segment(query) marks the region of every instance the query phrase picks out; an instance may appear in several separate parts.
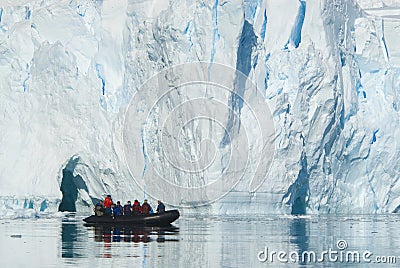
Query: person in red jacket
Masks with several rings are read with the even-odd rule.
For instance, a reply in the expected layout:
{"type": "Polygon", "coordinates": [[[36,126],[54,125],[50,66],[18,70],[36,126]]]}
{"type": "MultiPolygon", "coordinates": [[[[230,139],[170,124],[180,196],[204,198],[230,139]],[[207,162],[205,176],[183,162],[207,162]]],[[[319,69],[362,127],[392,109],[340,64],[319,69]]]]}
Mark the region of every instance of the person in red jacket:
{"type": "Polygon", "coordinates": [[[135,200],[133,205],[132,206],[132,212],[134,215],[141,214],[142,210],[141,206],[138,200],[135,200]]]}
{"type": "Polygon", "coordinates": [[[104,204],[104,208],[111,208],[111,206],[113,203],[112,198],[111,200],[111,195],[107,195],[107,197],[105,199],[104,204]]]}
{"type": "Polygon", "coordinates": [[[152,209],[150,205],[147,201],[147,199],[145,199],[143,203],[141,209],[142,207],[142,214],[148,214],[152,213],[153,210],[152,209]]]}

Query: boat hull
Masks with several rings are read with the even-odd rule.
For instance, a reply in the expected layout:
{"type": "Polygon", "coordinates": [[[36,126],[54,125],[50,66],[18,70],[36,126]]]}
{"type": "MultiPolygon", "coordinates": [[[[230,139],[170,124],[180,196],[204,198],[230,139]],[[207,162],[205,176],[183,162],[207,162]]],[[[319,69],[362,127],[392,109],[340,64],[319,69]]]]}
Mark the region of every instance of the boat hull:
{"type": "Polygon", "coordinates": [[[163,226],[168,225],[178,219],[180,215],[178,210],[172,210],[159,214],[142,215],[122,216],[97,216],[93,215],[83,219],[86,223],[93,224],[114,224],[133,225],[156,226],[163,226]]]}

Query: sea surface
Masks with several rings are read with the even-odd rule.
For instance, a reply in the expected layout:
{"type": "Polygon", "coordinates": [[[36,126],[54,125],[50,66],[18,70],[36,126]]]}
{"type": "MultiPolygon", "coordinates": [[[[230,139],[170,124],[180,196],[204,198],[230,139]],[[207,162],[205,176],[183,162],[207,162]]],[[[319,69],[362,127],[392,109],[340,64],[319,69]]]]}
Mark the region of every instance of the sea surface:
{"type": "Polygon", "coordinates": [[[31,219],[0,220],[0,267],[165,267],[320,267],[398,267],[400,263],[400,215],[316,216],[285,216],[269,215],[253,217],[243,216],[224,216],[226,217],[183,215],[169,228],[122,228],[85,226],[81,215],[64,214],[60,216],[31,219]]]}

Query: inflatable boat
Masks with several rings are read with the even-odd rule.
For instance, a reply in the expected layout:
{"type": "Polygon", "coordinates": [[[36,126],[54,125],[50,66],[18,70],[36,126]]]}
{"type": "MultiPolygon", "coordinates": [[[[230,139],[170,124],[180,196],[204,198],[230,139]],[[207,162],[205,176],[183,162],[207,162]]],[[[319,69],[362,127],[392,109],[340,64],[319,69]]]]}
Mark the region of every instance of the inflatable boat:
{"type": "Polygon", "coordinates": [[[145,215],[141,214],[142,215],[120,216],[99,216],[93,215],[83,219],[86,223],[93,224],[114,224],[133,225],[156,226],[165,226],[170,224],[179,218],[180,215],[178,210],[170,210],[163,213],[158,213],[145,215]]]}

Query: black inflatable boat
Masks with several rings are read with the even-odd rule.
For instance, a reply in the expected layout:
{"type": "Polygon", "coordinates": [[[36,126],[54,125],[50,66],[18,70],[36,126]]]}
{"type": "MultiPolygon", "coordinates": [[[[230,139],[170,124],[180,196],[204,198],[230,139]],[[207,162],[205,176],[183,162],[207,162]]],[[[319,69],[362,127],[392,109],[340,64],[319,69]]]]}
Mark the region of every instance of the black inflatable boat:
{"type": "Polygon", "coordinates": [[[82,220],[87,223],[92,224],[116,224],[133,225],[156,226],[165,226],[170,224],[180,217],[179,210],[169,210],[159,214],[158,213],[146,215],[119,216],[97,216],[93,215],[82,220]]]}

